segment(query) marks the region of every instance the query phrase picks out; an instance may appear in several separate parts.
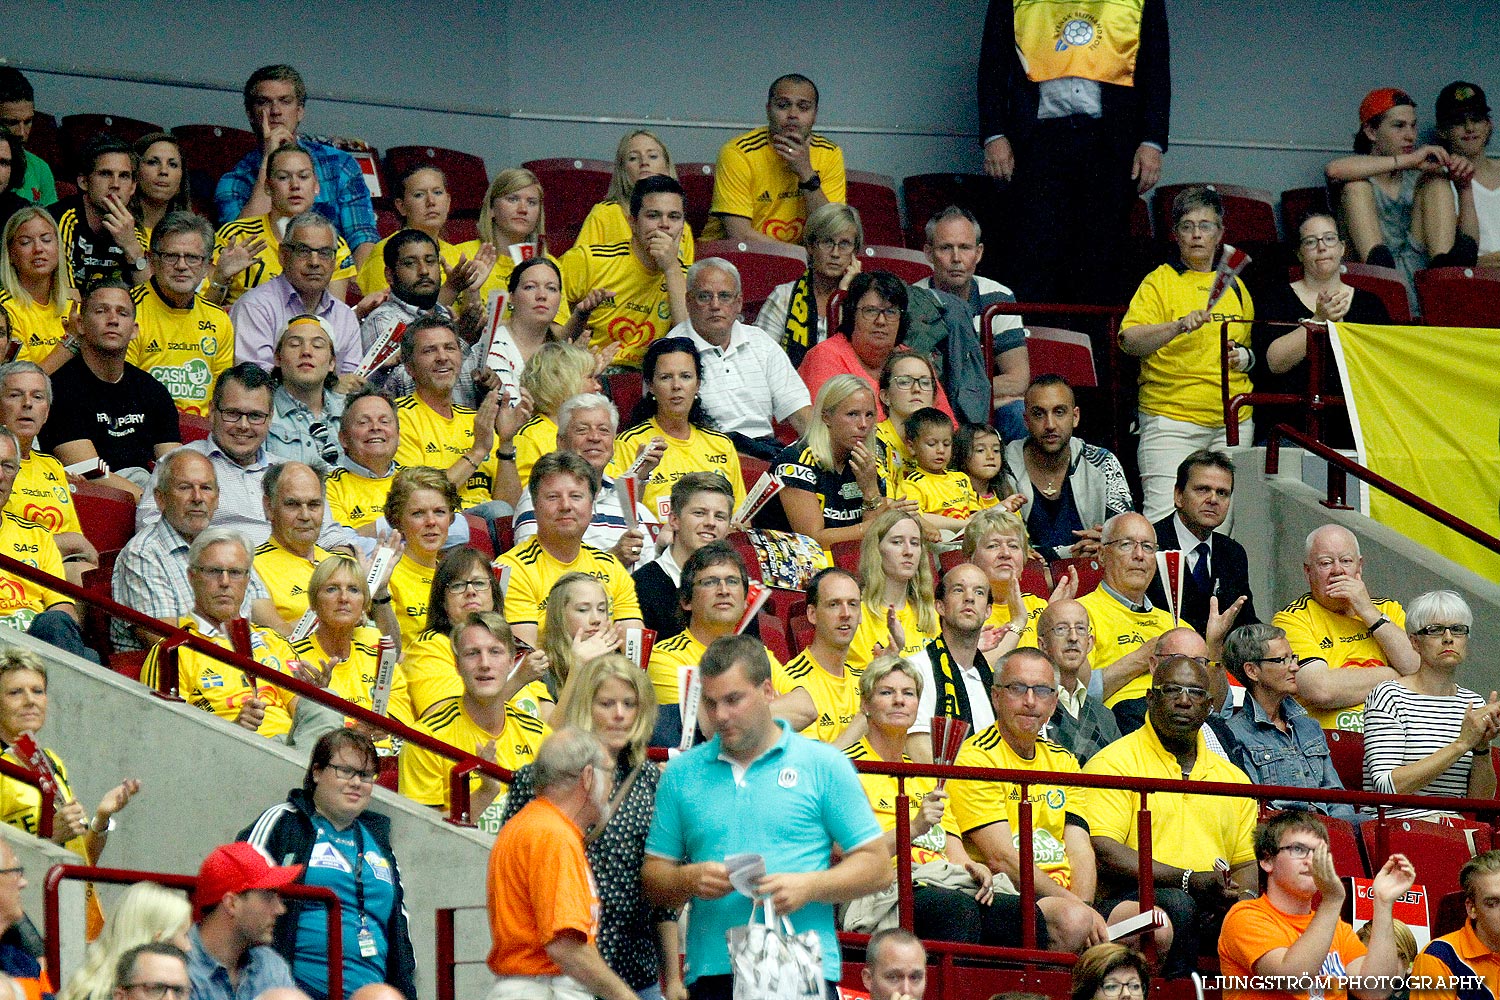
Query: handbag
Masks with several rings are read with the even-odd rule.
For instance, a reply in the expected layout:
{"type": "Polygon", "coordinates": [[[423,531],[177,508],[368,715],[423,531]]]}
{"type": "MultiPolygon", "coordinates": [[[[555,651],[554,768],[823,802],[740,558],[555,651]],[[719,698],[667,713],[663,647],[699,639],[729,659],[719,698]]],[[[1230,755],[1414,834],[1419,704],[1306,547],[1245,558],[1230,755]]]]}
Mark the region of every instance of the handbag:
{"type": "Polygon", "coordinates": [[[730,928],[726,934],[733,978],[733,1000],[823,1000],[826,994],[820,937],[816,931],[796,932],[785,915],[778,925],[773,904],[768,898],[754,901],[747,926],[730,928]],[[756,907],[763,907],[763,922],[756,921],[756,907]]]}

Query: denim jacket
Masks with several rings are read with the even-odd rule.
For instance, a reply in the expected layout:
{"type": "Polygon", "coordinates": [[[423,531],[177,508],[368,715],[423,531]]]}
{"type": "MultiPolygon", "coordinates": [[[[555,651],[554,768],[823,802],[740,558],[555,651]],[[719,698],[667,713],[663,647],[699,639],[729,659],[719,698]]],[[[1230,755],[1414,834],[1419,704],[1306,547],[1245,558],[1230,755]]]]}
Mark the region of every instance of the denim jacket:
{"type": "MultiPolygon", "coordinates": [[[[1279,710],[1290,725],[1290,733],[1278,729],[1255,699],[1247,696],[1242,707],[1226,722],[1237,743],[1231,750],[1232,759],[1251,779],[1253,783],[1342,790],[1343,786],[1337,773],[1321,726],[1291,696],[1283,699],[1279,710]]],[[[1357,822],[1354,808],[1350,805],[1313,802],[1279,801],[1269,804],[1277,808],[1309,808],[1340,819],[1357,822]]]]}

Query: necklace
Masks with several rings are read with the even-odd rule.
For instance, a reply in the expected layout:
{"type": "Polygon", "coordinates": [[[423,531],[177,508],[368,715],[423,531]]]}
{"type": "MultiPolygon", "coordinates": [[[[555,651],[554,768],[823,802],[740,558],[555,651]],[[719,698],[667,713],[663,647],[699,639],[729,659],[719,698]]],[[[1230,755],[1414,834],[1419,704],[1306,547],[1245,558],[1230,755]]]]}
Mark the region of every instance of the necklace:
{"type": "Polygon", "coordinates": [[[1028,452],[1025,458],[1031,480],[1038,490],[1050,500],[1058,494],[1063,476],[1055,474],[1047,478],[1044,484],[1040,479],[1041,474],[1036,461],[1028,452]]]}

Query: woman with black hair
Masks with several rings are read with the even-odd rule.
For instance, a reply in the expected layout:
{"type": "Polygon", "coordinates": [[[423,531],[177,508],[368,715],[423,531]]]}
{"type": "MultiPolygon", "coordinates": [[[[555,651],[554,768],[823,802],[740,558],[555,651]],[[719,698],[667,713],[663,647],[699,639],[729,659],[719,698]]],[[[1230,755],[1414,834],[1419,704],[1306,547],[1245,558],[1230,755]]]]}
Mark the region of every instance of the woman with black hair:
{"type": "Polygon", "coordinates": [[[631,428],[618,436],[615,448],[615,465],[620,473],[627,472],[642,446],[659,439],[666,446],[661,459],[641,489],[641,502],[660,515],[666,514],[663,504],[669,504],[671,484],[687,472],[710,472],[724,476],[734,490],[736,507],[746,495],[738,454],[731,439],[711,429],[711,422],[704,412],[699,396],[702,373],[701,359],[692,341],[684,337],[668,337],[653,342],[648,349],[642,363],[643,396],[631,414],[631,428]]]}

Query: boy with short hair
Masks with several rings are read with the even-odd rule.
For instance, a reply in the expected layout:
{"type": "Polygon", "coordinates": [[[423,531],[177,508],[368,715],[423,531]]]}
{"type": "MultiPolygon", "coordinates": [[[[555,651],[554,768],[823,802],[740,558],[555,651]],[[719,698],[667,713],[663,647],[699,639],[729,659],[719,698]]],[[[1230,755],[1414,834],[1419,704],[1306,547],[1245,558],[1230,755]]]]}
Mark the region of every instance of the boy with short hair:
{"type": "Polygon", "coordinates": [[[955,533],[963,531],[970,517],[982,508],[968,474],[948,468],[953,452],[953,425],[950,417],[933,407],[924,407],[906,418],[902,430],[918,467],[908,473],[899,486],[898,498],[916,500],[924,526],[955,533]]]}

